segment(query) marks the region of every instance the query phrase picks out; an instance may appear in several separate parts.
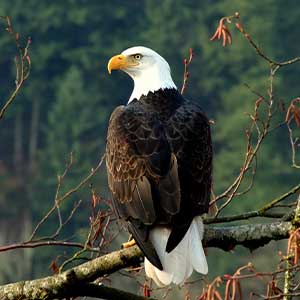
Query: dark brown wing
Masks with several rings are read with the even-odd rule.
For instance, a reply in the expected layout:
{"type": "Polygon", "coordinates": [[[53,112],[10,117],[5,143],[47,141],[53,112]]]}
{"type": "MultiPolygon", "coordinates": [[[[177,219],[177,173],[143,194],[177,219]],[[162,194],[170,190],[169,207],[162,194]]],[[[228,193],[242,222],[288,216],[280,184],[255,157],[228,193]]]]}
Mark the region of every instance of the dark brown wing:
{"type": "Polygon", "coordinates": [[[174,217],[172,232],[168,241],[167,248],[168,252],[172,251],[177,245],[183,237],[189,227],[192,220],[195,216],[200,215],[207,212],[210,200],[212,176],[212,155],[213,155],[211,138],[209,121],[199,107],[195,104],[185,101],[183,105],[179,107],[174,115],[170,118],[166,127],[167,137],[177,158],[178,166],[178,170],[181,188],[181,207],[180,212],[174,217]]]}
{"type": "Polygon", "coordinates": [[[180,210],[180,187],[177,168],[176,157],[171,153],[171,149],[162,124],[153,113],[144,110],[140,103],[122,106],[116,108],[111,117],[108,130],[106,153],[106,159],[108,175],[108,182],[113,197],[113,201],[116,212],[121,219],[128,222],[129,229],[136,241],[147,257],[154,265],[161,269],[162,267],[158,257],[151,243],[148,239],[149,230],[154,223],[162,220],[166,222],[180,210]]]}

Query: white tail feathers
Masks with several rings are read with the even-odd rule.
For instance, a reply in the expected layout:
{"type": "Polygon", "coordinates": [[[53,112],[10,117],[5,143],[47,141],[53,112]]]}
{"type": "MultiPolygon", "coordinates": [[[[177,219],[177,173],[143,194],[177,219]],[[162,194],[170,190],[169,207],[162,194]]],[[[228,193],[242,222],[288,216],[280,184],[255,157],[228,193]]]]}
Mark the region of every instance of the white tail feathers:
{"type": "Polygon", "coordinates": [[[159,225],[150,231],[150,239],[161,261],[163,267],[163,271],[161,271],[154,266],[145,257],[145,271],[147,276],[153,279],[158,286],[164,286],[173,283],[179,285],[185,282],[185,281],[192,273],[194,268],[198,273],[207,274],[208,268],[204,251],[202,246],[202,242],[204,227],[200,216],[194,218],[187,232],[184,237],[175,249],[169,253],[165,251],[167,242],[171,231],[170,229],[159,225]]]}

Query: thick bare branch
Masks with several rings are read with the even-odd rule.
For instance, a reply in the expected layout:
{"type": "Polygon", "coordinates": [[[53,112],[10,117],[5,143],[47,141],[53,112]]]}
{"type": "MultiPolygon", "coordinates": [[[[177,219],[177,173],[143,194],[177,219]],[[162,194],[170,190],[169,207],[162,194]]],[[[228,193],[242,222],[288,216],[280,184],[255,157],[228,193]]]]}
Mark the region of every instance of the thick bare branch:
{"type": "MultiPolygon", "coordinates": [[[[102,299],[117,300],[154,300],[153,298],[145,297],[124,291],[118,289],[92,283],[85,284],[79,284],[69,285],[60,289],[58,294],[56,290],[46,290],[41,293],[37,293],[40,291],[31,290],[27,290],[28,292],[32,291],[32,294],[27,293],[23,293],[21,298],[15,298],[14,294],[9,292],[8,294],[0,298],[1,300],[4,299],[43,299],[48,300],[52,299],[73,297],[84,296],[102,299]]],[[[16,287],[20,291],[25,291],[21,281],[16,287]]]]}
{"type": "Polygon", "coordinates": [[[258,248],[267,244],[272,240],[278,240],[288,238],[291,226],[291,222],[274,222],[267,224],[255,224],[243,225],[227,227],[206,227],[203,243],[205,247],[215,247],[220,248],[224,250],[230,250],[237,245],[241,245],[252,250],[258,248]]]}
{"type": "Polygon", "coordinates": [[[117,289],[101,285],[93,284],[86,284],[84,285],[78,285],[71,293],[67,295],[68,297],[79,296],[85,296],[99,298],[103,299],[116,300],[128,299],[133,300],[154,300],[154,298],[152,298],[141,296],[131,293],[127,292],[117,289]]]}
{"type": "MultiPolygon", "coordinates": [[[[0,300],[11,300],[24,298],[29,299],[45,299],[62,298],[66,296],[77,296],[73,294],[78,286],[86,287],[87,284],[92,283],[98,278],[116,271],[123,268],[140,264],[143,256],[137,245],[128,249],[113,252],[90,261],[68,270],[60,274],[30,281],[19,282],[6,285],[0,287],[0,300]]],[[[291,226],[291,222],[275,222],[268,224],[255,224],[227,227],[219,227],[207,226],[203,242],[206,247],[217,247],[228,251],[237,245],[242,245],[252,250],[262,246],[273,240],[283,239],[288,237],[291,226]]],[[[93,285],[93,287],[101,293],[100,288],[103,292],[105,287],[93,285]]],[[[109,298],[110,293],[100,296],[106,299],[116,299],[114,298],[109,298]]],[[[125,292],[124,297],[120,293],[119,300],[128,299],[125,292]]],[[[139,300],[144,298],[135,298],[139,300]]]]}

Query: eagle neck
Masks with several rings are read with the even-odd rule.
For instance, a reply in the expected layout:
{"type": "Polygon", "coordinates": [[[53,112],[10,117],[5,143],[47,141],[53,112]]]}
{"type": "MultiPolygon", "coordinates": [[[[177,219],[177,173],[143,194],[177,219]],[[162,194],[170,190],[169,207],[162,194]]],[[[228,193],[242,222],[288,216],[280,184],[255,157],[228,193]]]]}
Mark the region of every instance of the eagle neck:
{"type": "Polygon", "coordinates": [[[178,89],[172,79],[169,68],[165,68],[167,70],[159,69],[155,66],[152,67],[147,69],[142,72],[137,71],[136,73],[132,73],[128,74],[133,78],[134,82],[134,88],[132,93],[128,102],[129,103],[134,99],[139,100],[143,96],[149,95],[149,92],[154,92],[165,89],[178,89]]]}

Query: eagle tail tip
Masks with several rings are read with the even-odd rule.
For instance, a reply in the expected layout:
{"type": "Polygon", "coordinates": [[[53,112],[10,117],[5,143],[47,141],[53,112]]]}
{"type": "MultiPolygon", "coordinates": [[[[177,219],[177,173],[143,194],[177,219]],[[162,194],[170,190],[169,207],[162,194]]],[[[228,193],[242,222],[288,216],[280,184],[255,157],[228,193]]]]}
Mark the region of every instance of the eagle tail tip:
{"type": "Polygon", "coordinates": [[[191,275],[194,269],[198,272],[204,275],[208,273],[208,267],[205,254],[203,249],[202,242],[204,227],[201,217],[195,217],[192,222],[186,234],[182,240],[172,252],[168,253],[165,251],[167,242],[170,235],[170,229],[162,226],[154,228],[150,233],[150,238],[159,257],[162,263],[163,267],[162,271],[158,269],[149,262],[147,258],[145,258],[145,271],[147,276],[153,279],[156,284],[160,287],[168,285],[172,283],[179,285],[182,285],[191,275]]]}

